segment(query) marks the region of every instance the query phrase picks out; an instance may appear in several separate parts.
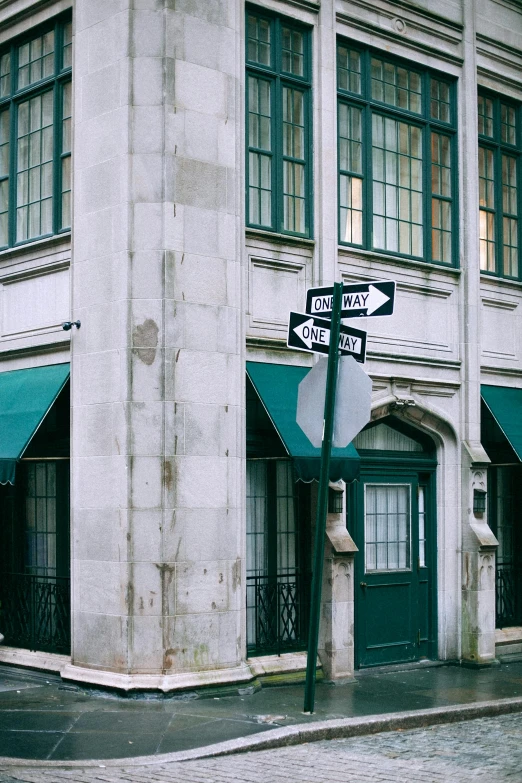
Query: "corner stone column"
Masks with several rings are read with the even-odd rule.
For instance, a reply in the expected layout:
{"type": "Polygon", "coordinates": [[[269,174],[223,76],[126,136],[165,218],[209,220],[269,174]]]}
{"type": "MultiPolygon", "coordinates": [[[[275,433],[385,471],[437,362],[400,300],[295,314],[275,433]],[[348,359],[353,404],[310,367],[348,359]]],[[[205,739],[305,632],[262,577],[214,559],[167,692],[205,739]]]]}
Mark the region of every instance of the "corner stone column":
{"type": "Polygon", "coordinates": [[[83,322],[72,347],[72,545],[73,621],[72,664],[63,672],[66,678],[129,690],[145,688],[167,690],[251,679],[244,662],[244,423],[243,290],[241,284],[241,246],[244,230],[242,173],[243,5],[239,0],[192,3],[76,0],[74,15],[74,213],[72,279],[73,314],[83,322]]]}
{"type": "Polygon", "coordinates": [[[354,557],[358,549],[344,526],[342,514],[328,514],[327,519],[325,553],[318,652],[326,681],[333,682],[353,679],[354,675],[354,557]]]}

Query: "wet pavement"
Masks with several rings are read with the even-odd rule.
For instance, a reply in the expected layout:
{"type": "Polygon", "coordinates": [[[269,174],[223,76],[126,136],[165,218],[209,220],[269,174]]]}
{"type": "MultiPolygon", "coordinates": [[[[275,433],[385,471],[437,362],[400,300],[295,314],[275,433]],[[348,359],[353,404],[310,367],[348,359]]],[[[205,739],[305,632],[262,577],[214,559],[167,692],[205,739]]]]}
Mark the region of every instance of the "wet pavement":
{"type": "Polygon", "coordinates": [[[365,671],[357,676],[354,682],[335,686],[318,682],[316,690],[316,710],[312,716],[303,714],[304,685],[235,689],[229,696],[219,692],[194,692],[169,696],[122,697],[64,683],[59,677],[0,666],[0,757],[40,760],[74,760],[131,758],[184,751],[263,732],[279,727],[336,719],[379,715],[405,711],[522,697],[522,661],[486,669],[469,669],[454,665],[428,665],[422,668],[365,671]]]}

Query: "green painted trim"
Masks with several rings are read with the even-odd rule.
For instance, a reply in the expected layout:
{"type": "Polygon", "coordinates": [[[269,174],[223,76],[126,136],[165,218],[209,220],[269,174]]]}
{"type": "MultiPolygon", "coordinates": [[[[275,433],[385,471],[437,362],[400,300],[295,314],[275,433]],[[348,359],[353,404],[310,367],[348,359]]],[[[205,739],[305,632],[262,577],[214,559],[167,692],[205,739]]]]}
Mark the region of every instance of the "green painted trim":
{"type": "Polygon", "coordinates": [[[338,65],[337,77],[338,106],[342,104],[361,107],[363,111],[363,188],[363,244],[344,242],[341,237],[340,179],[341,175],[339,150],[339,117],[338,122],[337,147],[338,241],[341,246],[367,249],[377,254],[393,255],[399,258],[420,260],[445,268],[458,268],[458,232],[457,129],[456,81],[431,69],[420,69],[410,61],[384,53],[371,47],[362,47],[340,36],[337,41],[336,56],[337,65],[339,47],[344,46],[359,53],[361,58],[361,95],[339,88],[338,65]],[[423,153],[422,167],[423,185],[423,252],[421,256],[373,247],[373,227],[372,118],[374,114],[395,119],[421,128],[423,135],[422,147],[423,153]],[[452,168],[451,181],[452,197],[442,199],[451,202],[452,263],[432,260],[432,236],[431,213],[432,201],[431,178],[431,132],[441,133],[451,139],[451,160],[452,168]],[[420,75],[423,93],[420,113],[392,106],[371,97],[371,59],[374,55],[381,61],[404,67],[420,75]],[[431,78],[446,83],[450,89],[450,123],[431,118],[430,110],[431,78]]]}
{"type": "Polygon", "coordinates": [[[0,100],[0,109],[8,108],[10,112],[9,173],[8,245],[1,248],[17,247],[70,230],[70,228],[60,228],[61,210],[61,178],[62,106],[61,99],[63,84],[71,80],[72,68],[62,68],[62,56],[63,28],[72,18],[69,11],[48,22],[28,31],[9,42],[5,47],[0,47],[0,54],[10,51],[11,61],[11,93],[0,100]],[[17,240],[16,236],[17,188],[17,145],[18,110],[19,104],[52,89],[53,95],[53,123],[52,232],[17,240]],[[18,50],[21,45],[54,29],[54,74],[18,90],[18,50]]]}
{"type": "Polygon", "coordinates": [[[311,90],[312,68],[312,52],[311,29],[297,21],[255,7],[247,6],[246,13],[250,13],[269,22],[271,31],[271,65],[266,66],[248,60],[248,37],[245,36],[246,84],[246,112],[247,118],[245,130],[246,139],[245,152],[246,156],[245,169],[246,226],[287,236],[302,238],[309,238],[313,236],[313,217],[312,136],[312,94],[311,90]],[[263,78],[271,83],[272,120],[271,125],[272,181],[271,205],[272,209],[272,222],[270,226],[250,222],[249,165],[249,152],[258,150],[249,146],[249,130],[248,115],[249,109],[248,76],[263,78]],[[284,228],[283,168],[288,156],[283,155],[283,117],[282,94],[285,87],[302,91],[304,95],[303,117],[304,121],[304,158],[299,160],[299,164],[304,161],[305,175],[305,232],[290,231],[284,228]],[[282,71],[282,26],[286,26],[303,34],[304,42],[304,73],[302,77],[282,71]]]}
{"type": "MultiPolygon", "coordinates": [[[[347,487],[347,527],[352,536],[357,539],[357,528],[364,530],[364,519],[358,519],[357,515],[365,512],[361,502],[362,487],[366,480],[386,483],[387,480],[410,478],[415,486],[421,485],[427,488],[427,517],[426,544],[427,560],[430,577],[428,586],[429,626],[429,634],[426,640],[428,659],[436,659],[438,654],[437,571],[437,530],[436,463],[433,459],[411,456],[394,452],[393,461],[389,456],[392,452],[371,451],[361,450],[361,470],[360,479],[347,487]]],[[[361,617],[362,607],[357,599],[357,586],[354,595],[354,643],[355,669],[360,668],[359,630],[364,619],[361,617]]],[[[358,585],[364,574],[364,551],[362,547],[355,557],[354,585],[358,585]]],[[[412,568],[414,554],[412,548],[412,568]]]]}
{"type": "Polygon", "coordinates": [[[479,89],[478,95],[493,101],[493,137],[479,133],[479,146],[492,150],[494,159],[494,208],[486,211],[494,212],[496,221],[495,232],[495,271],[487,270],[480,270],[482,274],[517,281],[522,279],[522,248],[521,244],[522,192],[522,166],[521,162],[522,140],[522,109],[521,105],[507,97],[486,89],[479,89]],[[502,175],[502,154],[507,154],[516,159],[517,197],[518,272],[517,276],[503,273],[503,216],[511,214],[503,212],[502,175]],[[501,141],[501,104],[507,105],[514,109],[516,125],[516,139],[514,145],[501,141]]]}

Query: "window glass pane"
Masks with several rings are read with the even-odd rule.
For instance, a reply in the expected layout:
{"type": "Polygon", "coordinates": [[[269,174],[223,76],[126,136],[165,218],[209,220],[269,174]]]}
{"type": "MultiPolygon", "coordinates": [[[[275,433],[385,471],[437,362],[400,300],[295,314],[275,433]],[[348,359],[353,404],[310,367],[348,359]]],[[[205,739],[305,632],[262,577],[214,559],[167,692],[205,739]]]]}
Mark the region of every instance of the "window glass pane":
{"type": "Polygon", "coordinates": [[[355,173],[362,174],[362,113],[361,109],[343,104],[339,104],[339,166],[342,171],[350,171],[355,173]]]}
{"type": "Polygon", "coordinates": [[[345,90],[357,94],[361,94],[361,57],[358,51],[350,49],[340,44],[338,48],[337,61],[338,68],[337,72],[339,89],[345,90]]]}
{"type": "Polygon", "coordinates": [[[18,47],[18,89],[22,88],[41,80],[54,74],[54,31],[52,30],[43,35],[32,39],[32,40],[18,47]]]}
{"type": "Polygon", "coordinates": [[[0,246],[4,246],[8,244],[8,217],[9,195],[9,183],[7,179],[0,181],[0,246]]]}
{"type": "Polygon", "coordinates": [[[0,98],[7,96],[11,93],[11,57],[9,53],[0,56],[0,98]]]}
{"type": "Polygon", "coordinates": [[[450,109],[450,86],[445,82],[432,78],[430,79],[430,114],[431,118],[447,122],[451,122],[450,109]]]}
{"type": "Polygon", "coordinates": [[[300,32],[283,26],[282,31],[282,70],[287,73],[290,73],[297,76],[304,76],[304,35],[300,32]]]}
{"type": "Polygon", "coordinates": [[[62,66],[64,69],[72,66],[72,24],[73,23],[69,22],[64,25],[63,30],[63,43],[62,62],[62,66]]]}
{"type": "Polygon", "coordinates": [[[362,244],[362,179],[351,176],[341,175],[340,180],[340,241],[355,244],[362,244]]]}
{"type": "Polygon", "coordinates": [[[284,86],[282,91],[283,103],[283,203],[284,209],[283,226],[285,230],[297,233],[305,233],[305,190],[304,139],[304,92],[284,86]]]}
{"type": "Polygon", "coordinates": [[[436,133],[431,133],[431,157],[432,213],[432,260],[451,264],[451,192],[450,147],[451,141],[449,137],[436,133]]]}
{"type": "MultiPolygon", "coordinates": [[[[61,229],[71,227],[71,120],[71,100],[72,86],[70,81],[63,86],[62,101],[62,156],[61,179],[62,198],[61,207],[61,229]]],[[[53,195],[51,191],[48,195],[53,195]]],[[[46,131],[50,131],[49,127],[46,131]]]]}
{"type": "Polygon", "coordinates": [[[491,149],[479,147],[479,197],[480,213],[479,218],[480,266],[482,270],[494,272],[496,267],[495,258],[495,251],[496,247],[495,236],[494,191],[494,155],[491,149]]]}
{"type": "Polygon", "coordinates": [[[509,213],[513,215],[517,215],[517,179],[516,175],[517,167],[517,160],[511,156],[506,155],[502,155],[502,207],[504,213],[509,213]]]}
{"type": "Polygon", "coordinates": [[[478,122],[479,134],[491,137],[493,136],[493,101],[482,95],[478,95],[478,122]]]}
{"type": "Polygon", "coordinates": [[[494,208],[494,160],[493,151],[485,148],[479,147],[479,202],[481,207],[494,208]]]}
{"type": "Polygon", "coordinates": [[[479,221],[480,235],[480,269],[495,272],[495,218],[494,214],[480,209],[479,221]]]}
{"type": "Polygon", "coordinates": [[[502,222],[503,246],[503,257],[502,262],[503,274],[507,276],[518,276],[518,245],[517,192],[517,160],[511,156],[502,155],[502,210],[504,214],[502,222]]]}
{"type": "Polygon", "coordinates": [[[425,497],[426,489],[422,486],[418,486],[418,506],[419,528],[419,567],[426,567],[426,508],[425,497]]]}
{"type": "Polygon", "coordinates": [[[248,14],[247,21],[247,57],[249,61],[257,63],[261,65],[270,66],[271,60],[271,26],[268,20],[258,17],[252,14],[248,14]]]}
{"type": "Polygon", "coordinates": [[[392,63],[382,61],[375,57],[371,58],[371,97],[376,100],[420,114],[422,110],[421,102],[422,96],[422,83],[418,73],[392,63]]]}
{"type": "Polygon", "coordinates": [[[9,109],[0,112],[0,179],[9,176],[9,135],[10,113],[9,109]]]}
{"type": "Polygon", "coordinates": [[[26,492],[24,500],[25,514],[26,548],[27,568],[30,573],[45,575],[54,575],[56,571],[56,530],[57,524],[56,505],[56,464],[52,462],[31,463],[26,466],[27,476],[26,492]]]}
{"type": "Polygon", "coordinates": [[[272,228],[272,155],[263,153],[270,153],[272,145],[271,136],[272,131],[271,104],[271,85],[268,81],[250,76],[248,80],[249,98],[249,145],[251,150],[249,156],[249,223],[272,228]]]}
{"type": "Polygon", "coordinates": [[[372,122],[373,224],[373,244],[375,248],[411,255],[421,256],[423,251],[422,232],[422,190],[423,186],[421,130],[404,122],[373,115],[372,122]]]}
{"type": "Polygon", "coordinates": [[[18,115],[17,146],[17,223],[16,240],[19,241],[52,232],[52,185],[53,119],[52,115],[53,93],[50,91],[20,103],[18,115]]]}
{"type": "Polygon", "coordinates": [[[411,569],[410,539],[410,485],[376,485],[366,484],[365,489],[365,571],[384,571],[407,570],[411,569]]]}
{"type": "Polygon", "coordinates": [[[500,104],[501,116],[501,142],[516,145],[516,116],[515,109],[511,106],[502,103],[500,104]]]}

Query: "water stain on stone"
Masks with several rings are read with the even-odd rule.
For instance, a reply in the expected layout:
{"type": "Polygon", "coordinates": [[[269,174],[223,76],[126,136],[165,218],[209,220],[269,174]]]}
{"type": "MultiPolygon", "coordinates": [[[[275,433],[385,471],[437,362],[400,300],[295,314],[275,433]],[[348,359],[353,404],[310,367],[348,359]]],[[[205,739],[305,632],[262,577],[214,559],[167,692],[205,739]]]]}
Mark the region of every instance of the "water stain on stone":
{"type": "Polygon", "coordinates": [[[172,463],[168,460],[164,460],[164,471],[163,482],[165,487],[167,491],[171,491],[173,484],[174,477],[173,474],[173,468],[172,463]]]}
{"type": "Polygon", "coordinates": [[[235,593],[237,588],[241,586],[241,559],[238,557],[232,567],[232,588],[235,593]]]}
{"type": "Polygon", "coordinates": [[[133,347],[133,353],[142,361],[147,365],[152,365],[155,359],[158,342],[158,338],[159,330],[157,325],[153,319],[146,319],[143,323],[138,325],[134,328],[132,337],[133,347]]]}
{"type": "Polygon", "coordinates": [[[174,576],[175,570],[175,565],[171,564],[163,563],[160,564],[156,563],[156,566],[160,572],[161,580],[161,593],[162,615],[167,617],[170,613],[170,605],[169,594],[174,576]]]}

